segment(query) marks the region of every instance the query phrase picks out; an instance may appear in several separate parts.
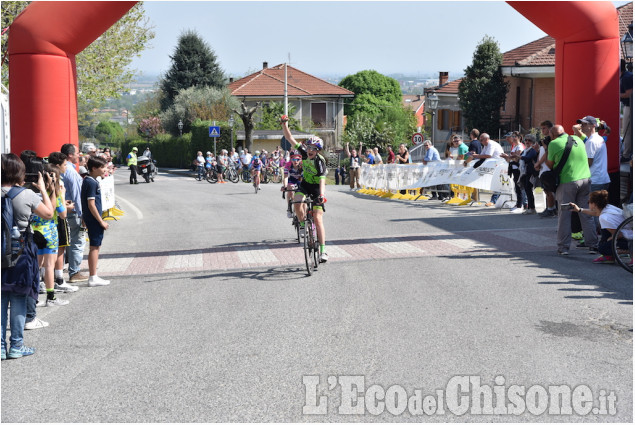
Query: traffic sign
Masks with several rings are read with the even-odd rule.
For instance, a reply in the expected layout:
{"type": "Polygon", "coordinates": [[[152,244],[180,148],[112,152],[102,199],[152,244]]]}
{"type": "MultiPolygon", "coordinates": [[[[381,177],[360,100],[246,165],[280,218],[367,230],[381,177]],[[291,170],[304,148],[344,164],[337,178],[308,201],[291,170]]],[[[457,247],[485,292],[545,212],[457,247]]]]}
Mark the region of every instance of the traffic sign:
{"type": "Polygon", "coordinates": [[[209,129],[209,137],[215,137],[213,138],[220,137],[220,126],[210,126],[209,129]]]}
{"type": "Polygon", "coordinates": [[[412,137],[412,141],[414,145],[417,145],[422,143],[424,139],[422,134],[420,133],[414,133],[412,137]]]}

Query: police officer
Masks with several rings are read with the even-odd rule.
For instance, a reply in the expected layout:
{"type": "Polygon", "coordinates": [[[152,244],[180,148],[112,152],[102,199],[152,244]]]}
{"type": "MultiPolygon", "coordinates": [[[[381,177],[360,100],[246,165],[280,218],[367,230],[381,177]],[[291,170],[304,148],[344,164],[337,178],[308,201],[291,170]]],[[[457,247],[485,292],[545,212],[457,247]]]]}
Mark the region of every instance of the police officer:
{"type": "Polygon", "coordinates": [[[129,166],[130,170],[130,184],[138,184],[137,177],[136,169],[137,161],[137,154],[138,150],[137,147],[133,147],[131,152],[128,154],[127,159],[127,165],[129,166]]]}

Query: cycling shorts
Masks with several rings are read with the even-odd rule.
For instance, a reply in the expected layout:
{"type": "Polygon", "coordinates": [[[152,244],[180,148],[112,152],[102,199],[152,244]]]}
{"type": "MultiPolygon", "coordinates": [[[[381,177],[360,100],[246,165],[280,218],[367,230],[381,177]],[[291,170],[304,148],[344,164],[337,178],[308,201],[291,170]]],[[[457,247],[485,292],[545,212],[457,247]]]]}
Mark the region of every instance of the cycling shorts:
{"type": "Polygon", "coordinates": [[[300,193],[304,195],[309,195],[315,200],[314,205],[314,209],[321,209],[325,212],[325,207],[323,203],[317,203],[317,199],[320,194],[320,184],[312,184],[305,182],[307,181],[302,181],[297,189],[296,193],[300,193]]]}

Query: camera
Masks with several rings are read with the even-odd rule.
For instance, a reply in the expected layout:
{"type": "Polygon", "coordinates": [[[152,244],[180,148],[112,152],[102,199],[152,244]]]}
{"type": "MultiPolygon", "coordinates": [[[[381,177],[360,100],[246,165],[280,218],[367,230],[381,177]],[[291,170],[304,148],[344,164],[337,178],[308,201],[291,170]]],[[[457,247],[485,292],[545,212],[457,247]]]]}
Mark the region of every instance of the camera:
{"type": "Polygon", "coordinates": [[[38,179],[39,178],[38,173],[25,173],[25,183],[37,183],[38,179]]]}

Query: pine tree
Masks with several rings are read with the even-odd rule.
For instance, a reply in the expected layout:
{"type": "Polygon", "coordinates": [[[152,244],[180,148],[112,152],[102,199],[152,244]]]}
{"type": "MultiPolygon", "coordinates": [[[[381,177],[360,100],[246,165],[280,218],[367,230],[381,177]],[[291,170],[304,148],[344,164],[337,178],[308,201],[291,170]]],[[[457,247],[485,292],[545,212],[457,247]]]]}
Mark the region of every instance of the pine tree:
{"type": "Polygon", "coordinates": [[[206,42],[194,31],[187,31],[179,37],[178,44],[172,56],[172,67],[161,80],[161,88],[163,96],[161,102],[161,108],[164,112],[172,105],[176,96],[180,90],[195,86],[221,88],[225,87],[226,83],[224,73],[217,62],[216,55],[206,42]]]}
{"type": "Polygon", "coordinates": [[[492,37],[485,36],[477,46],[473,58],[472,64],[465,69],[465,75],[459,86],[459,103],[468,129],[476,128],[483,132],[487,132],[491,134],[496,134],[500,125],[500,109],[504,104],[509,84],[505,82],[500,68],[503,57],[498,44],[492,37]]]}

